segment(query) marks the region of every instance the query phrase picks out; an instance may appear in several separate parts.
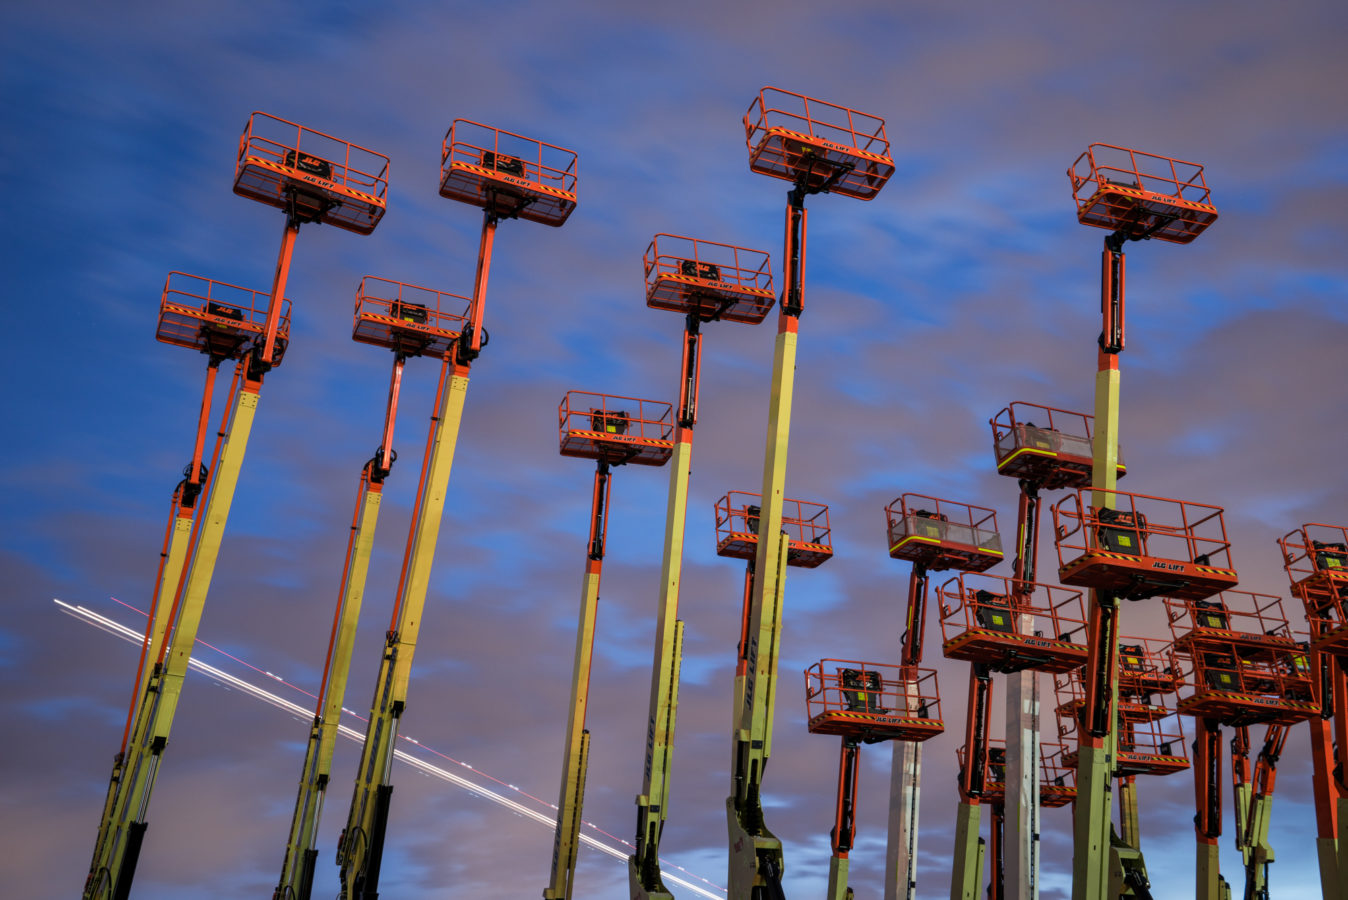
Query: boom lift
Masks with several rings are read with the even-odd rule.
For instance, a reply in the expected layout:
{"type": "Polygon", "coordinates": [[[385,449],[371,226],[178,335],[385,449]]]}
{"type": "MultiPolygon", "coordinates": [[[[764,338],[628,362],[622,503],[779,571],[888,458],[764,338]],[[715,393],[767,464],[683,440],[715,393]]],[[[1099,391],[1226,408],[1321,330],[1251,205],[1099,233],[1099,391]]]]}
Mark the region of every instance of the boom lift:
{"type": "Polygon", "coordinates": [[[1268,864],[1274,859],[1267,841],[1274,768],[1288,726],[1319,714],[1305,649],[1292,635],[1279,597],[1230,590],[1210,598],[1166,598],[1165,602],[1176,651],[1188,661],[1190,694],[1179,701],[1178,712],[1196,718],[1195,766],[1196,824],[1198,845],[1197,900],[1219,900],[1229,895],[1229,887],[1218,871],[1216,845],[1221,833],[1220,756],[1220,729],[1225,724],[1239,729],[1233,748],[1233,773],[1236,777],[1237,845],[1245,855],[1247,900],[1267,897],[1268,864]],[[1256,723],[1270,726],[1261,756],[1255,798],[1248,789],[1248,735],[1243,730],[1256,723]]]}
{"type": "Polygon", "coordinates": [[[678,409],[669,490],[660,594],[658,601],[642,790],[635,799],[638,811],[634,853],[629,859],[629,877],[633,899],[671,897],[659,874],[659,843],[668,811],[670,769],[676,721],[683,624],[677,617],[692,449],[700,385],[701,324],[720,319],[754,325],[764,320],[774,301],[769,254],[727,244],[667,234],[656,234],[642,258],[648,307],[683,313],[685,324],[682,346],[678,409]]]}
{"type": "MultiPolygon", "coordinates": [[[[922,663],[929,573],[953,569],[968,572],[984,571],[1002,561],[1003,555],[994,510],[908,492],[886,506],[886,541],[891,557],[911,562],[908,596],[906,628],[901,637],[901,663],[905,666],[917,666],[922,663]]],[[[885,884],[886,898],[912,900],[916,892],[918,823],[921,779],[921,741],[897,740],[892,753],[885,884]]]]}
{"type": "MultiPolygon", "coordinates": [[[[1095,603],[1092,615],[1084,700],[1078,730],[1078,825],[1093,796],[1083,796],[1082,785],[1086,775],[1116,777],[1109,759],[1118,757],[1117,723],[1119,706],[1118,600],[1142,600],[1163,595],[1175,598],[1201,600],[1234,586],[1238,579],[1231,565],[1222,509],[1213,506],[1122,491],[1085,489],[1070,493],[1052,507],[1061,583],[1091,588],[1110,604],[1095,603]]],[[[1107,834],[1101,852],[1110,854],[1105,891],[1124,891],[1111,896],[1146,896],[1149,885],[1141,855],[1134,847],[1125,852],[1112,838],[1108,790],[1102,799],[1107,834]]]]}
{"type": "MultiPolygon", "coordinates": [[[[1041,520],[1040,497],[1042,491],[1080,488],[1091,484],[1092,462],[1092,416],[1037,404],[1014,401],[990,420],[998,473],[1018,479],[1019,493],[1017,524],[1017,552],[1013,569],[1017,595],[1036,578],[1038,540],[1041,520]]],[[[1010,896],[1016,900],[1027,900],[1038,895],[1039,809],[1033,778],[1040,734],[1039,717],[1039,680],[1034,666],[1007,674],[1006,719],[1008,781],[1006,803],[1012,811],[1004,843],[1012,846],[1007,872],[1010,896]]],[[[1033,619],[1024,619],[1017,624],[1025,631],[1033,630],[1033,619]]],[[[1117,478],[1126,473],[1120,456],[1117,462],[1117,478]]]]}
{"type": "MultiPolygon", "coordinates": [[[[1189,768],[1182,724],[1175,711],[1175,702],[1169,699],[1184,683],[1172,648],[1153,639],[1123,636],[1119,638],[1118,699],[1115,732],[1117,736],[1114,774],[1120,801],[1119,833],[1111,835],[1111,889],[1116,895],[1151,896],[1142,858],[1136,780],[1141,775],[1165,776],[1189,768]]],[[[1079,732],[1087,701],[1083,669],[1055,677],[1056,709],[1059,736],[1069,744],[1063,758],[1064,765],[1076,766],[1078,762],[1079,732]]]]}
{"type": "Polygon", "coordinates": [[[1338,712],[1348,705],[1348,580],[1348,527],[1309,522],[1278,539],[1294,597],[1301,599],[1310,628],[1310,666],[1321,709],[1320,715],[1310,717],[1312,766],[1317,824],[1317,849],[1323,897],[1340,899],[1348,881],[1348,824],[1348,785],[1343,774],[1348,771],[1348,715],[1338,712]],[[1334,734],[1329,733],[1331,717],[1334,723],[1334,734]]]}
{"type": "MultiPolygon", "coordinates": [[[[1103,322],[1096,373],[1091,506],[1100,511],[1110,509],[1118,471],[1119,356],[1125,347],[1125,243],[1151,239],[1183,244],[1191,242],[1218,218],[1199,165],[1104,144],[1091,144],[1068,170],[1079,223],[1109,230],[1102,256],[1101,307],[1103,322]]],[[[1091,585],[1087,673],[1089,720],[1079,732],[1078,799],[1074,812],[1073,900],[1103,900],[1110,896],[1110,870],[1121,866],[1111,849],[1111,758],[1113,753],[1116,698],[1118,596],[1107,584],[1091,585]]]]}
{"type": "MultiPolygon", "coordinates": [[[[1006,900],[1005,847],[1005,809],[1010,776],[1008,749],[1003,741],[988,739],[983,746],[974,745],[974,758],[982,760],[983,770],[980,782],[976,775],[969,779],[972,787],[976,782],[979,801],[990,808],[990,838],[986,844],[979,841],[979,869],[985,865],[989,869],[988,900],[1006,900]]],[[[1053,808],[1065,806],[1073,801],[1075,790],[1067,784],[1071,772],[1062,768],[1061,759],[1065,746],[1060,744],[1040,745],[1036,763],[1039,787],[1038,806],[1053,808]]],[[[969,777],[969,746],[968,742],[957,749],[957,762],[962,785],[969,777]]]]}
{"type": "Polygon", "coordinates": [[[761,803],[762,778],[770,755],[787,543],[780,535],[799,318],[803,310],[807,195],[830,192],[868,201],[875,196],[895,171],[882,119],[775,88],[762,89],[743,118],[751,170],[791,182],[786,212],[785,277],[779,313],[765,455],[760,519],[743,700],[732,736],[734,760],[730,796],[727,801],[730,900],[780,899],[783,864],[781,843],[765,825],[761,803]]]}
{"type": "Polygon", "coordinates": [[[375,900],[392,790],[391,773],[397,734],[407,697],[409,682],[472,364],[487,341],[483,320],[495,232],[500,219],[520,218],[556,227],[561,226],[575,207],[577,157],[572,151],[463,119],[455,119],[441,146],[440,195],[483,208],[483,223],[473,292],[462,331],[443,355],[439,385],[396,600],[376,682],[371,709],[348,817],[337,851],[343,900],[375,900]]]}
{"type": "Polygon", "coordinates": [[[595,626],[605,546],[612,468],[626,464],[662,466],[673,456],[675,423],[670,403],[572,391],[565,395],[558,411],[561,455],[596,460],[585,568],[579,616],[570,708],[564,748],[560,793],[549,884],[542,894],[546,900],[570,899],[573,890],[587,770],[590,733],[585,727],[595,626]]]}
{"type": "MultiPolygon", "coordinates": [[[[148,806],[163,749],[167,743],[224,532],[265,375],[279,363],[287,338],[284,295],[295,240],[302,223],[326,223],[360,234],[370,234],[384,214],[389,160],[380,154],[257,111],[251,115],[238,147],[233,191],[285,211],[286,218],[273,285],[264,310],[235,308],[226,327],[248,332],[246,355],[239,356],[228,429],[212,474],[206,506],[189,541],[167,618],[154,628],[163,635],[172,622],[172,640],[162,639],[144,682],[128,748],[117,756],[84,893],[86,897],[127,897],[147,824],[148,806]]],[[[192,342],[193,314],[169,307],[167,291],[160,318],[160,339],[176,336],[179,342],[192,342]]],[[[206,305],[205,316],[221,317],[206,305]]]]}
{"type": "Polygon", "coordinates": [[[829,900],[846,900],[853,894],[848,886],[849,853],[855,842],[855,816],[860,744],[897,739],[919,744],[944,732],[935,670],[909,665],[898,666],[826,658],[805,671],[807,726],[811,733],[840,735],[841,739],[838,781],[827,896],[829,900]]]}
{"type": "Polygon", "coordinates": [[[382,497],[383,486],[397,455],[392,445],[404,365],[409,356],[443,356],[463,330],[467,298],[367,275],[357,288],[352,340],[391,349],[394,356],[382,435],[375,455],[362,466],[322,679],[309,734],[299,787],[280,877],[272,900],[309,900],[317,856],[317,831],[330,775],[333,755],[382,497]]]}

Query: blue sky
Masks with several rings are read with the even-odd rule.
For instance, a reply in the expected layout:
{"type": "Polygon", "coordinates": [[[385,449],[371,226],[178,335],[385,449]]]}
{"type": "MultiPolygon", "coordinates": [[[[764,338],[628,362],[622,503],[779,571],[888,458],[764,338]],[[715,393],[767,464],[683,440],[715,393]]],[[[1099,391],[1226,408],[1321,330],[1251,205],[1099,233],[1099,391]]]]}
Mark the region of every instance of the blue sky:
{"type": "MultiPolygon", "coordinates": [[[[885,117],[898,172],[874,202],[814,198],[787,494],[830,504],[837,558],[789,580],[769,825],[785,839],[789,895],[823,892],[836,760],[834,741],[805,734],[799,671],[822,657],[896,660],[908,570],[884,554],[882,507],[907,490],[994,506],[1011,534],[1016,486],[993,472],[987,419],[1012,399],[1090,410],[1102,232],[1075,224],[1065,169],[1093,140],[1202,162],[1222,218],[1194,244],[1129,247],[1129,347],[1123,358],[1123,442],[1132,490],[1224,505],[1243,588],[1285,594],[1275,538],[1302,522],[1348,519],[1348,480],[1343,473],[1348,125],[1342,94],[1347,14],[1341,4],[1187,3],[1080,4],[782,3],[119,4],[12,5],[3,12],[3,229],[8,287],[1,566],[8,614],[0,623],[0,698],[12,738],[3,765],[7,852],[0,876],[20,896],[69,896],[83,879],[135,662],[134,648],[57,613],[53,596],[131,619],[107,598],[147,602],[171,491],[190,453],[203,358],[153,341],[160,287],[171,269],[264,289],[274,266],[281,214],[230,193],[234,152],[249,112],[262,109],[390,156],[388,216],[369,238],[318,226],[301,229],[288,291],[295,304],[291,350],[265,389],[201,637],[297,684],[317,684],[359,468],[378,442],[390,356],[349,340],[352,297],[367,273],[463,294],[470,292],[480,215],[436,194],[439,142],[456,116],[494,124],[577,151],[580,207],[563,229],[507,221],[499,230],[486,318],[493,340],[475,367],[404,732],[549,801],[556,794],[589,500],[589,465],[556,454],[555,406],[571,388],[673,400],[680,319],[644,307],[639,260],[653,233],[687,234],[769,251],[779,275],[784,184],[749,173],[739,118],[762,85],[777,85],[885,117]]],[[[712,503],[726,491],[758,489],[773,329],[720,323],[707,328],[681,611],[688,630],[666,855],[723,884],[728,707],[742,569],[713,555],[712,503]]],[[[267,895],[275,882],[299,768],[303,723],[193,676],[158,783],[136,889],[144,897],[267,895]]],[[[585,818],[626,839],[640,781],[666,473],[627,468],[616,473],[590,717],[593,745],[585,818]]],[[[548,829],[399,769],[384,896],[477,896],[542,891],[552,848],[548,829]]],[[[390,479],[346,706],[366,707],[403,546],[436,370],[431,361],[409,362],[396,443],[404,458],[390,479]]],[[[920,895],[945,896],[965,665],[940,661],[950,732],[928,745],[920,895]]],[[[1298,728],[1281,763],[1275,817],[1274,895],[1301,896],[1315,884],[1308,753],[1298,728]]],[[[1182,896],[1192,883],[1191,777],[1143,784],[1143,843],[1159,897],[1182,896]]],[[[881,892],[888,747],[865,750],[853,882],[860,896],[881,892]]],[[[336,888],[331,856],[357,752],[341,746],[320,840],[320,895],[336,888]]],[[[1045,898],[1064,896],[1070,815],[1045,812],[1045,898]]],[[[627,878],[620,863],[582,850],[577,893],[620,898],[627,878]]],[[[1161,636],[1165,617],[1139,605],[1124,627],[1161,636]]],[[[1227,877],[1240,883],[1228,805],[1223,846],[1227,877]]]]}

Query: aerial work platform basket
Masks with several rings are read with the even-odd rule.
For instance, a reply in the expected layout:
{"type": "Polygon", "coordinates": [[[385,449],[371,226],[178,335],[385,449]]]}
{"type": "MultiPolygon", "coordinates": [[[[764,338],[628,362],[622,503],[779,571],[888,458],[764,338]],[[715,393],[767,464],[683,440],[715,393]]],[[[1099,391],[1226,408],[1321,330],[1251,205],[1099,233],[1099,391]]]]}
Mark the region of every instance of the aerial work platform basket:
{"type": "Polygon", "coordinates": [[[570,391],[564,397],[559,408],[560,453],[565,456],[601,460],[613,465],[630,463],[639,465],[662,466],[673,454],[673,406],[665,402],[612,395],[570,391]]]}
{"type": "Polygon", "coordinates": [[[887,537],[890,557],[920,564],[932,571],[952,569],[975,572],[986,570],[1002,560],[1003,554],[994,510],[907,492],[886,507],[887,537]]]}
{"type": "MultiPolygon", "coordinates": [[[[1153,639],[1134,637],[1119,637],[1117,680],[1118,690],[1118,708],[1120,717],[1132,721],[1152,721],[1174,715],[1174,701],[1169,699],[1170,695],[1176,695],[1184,683],[1181,667],[1172,645],[1153,639]]],[[[1055,710],[1059,716],[1077,717],[1085,704],[1085,668],[1055,677],[1054,688],[1059,703],[1055,710]]]]}
{"type": "Polygon", "coordinates": [[[1209,646],[1234,647],[1242,660],[1277,661],[1289,654],[1304,655],[1306,648],[1292,632],[1281,599],[1277,596],[1230,590],[1204,600],[1163,598],[1176,651],[1191,655],[1209,646]]]}
{"type": "MultiPolygon", "coordinates": [[[[219,360],[240,359],[256,345],[260,345],[265,332],[270,296],[267,292],[256,291],[180,272],[170,272],[162,293],[156,336],[162,342],[197,350],[219,360]]],[[[273,365],[280,363],[287,345],[290,320],[290,300],[284,299],[277,326],[273,365]]]]}
{"type": "Polygon", "coordinates": [[[743,118],[752,171],[803,184],[810,191],[836,193],[865,200],[873,199],[895,170],[882,118],[777,88],[765,87],[760,91],[743,118]]]}
{"type": "MultiPolygon", "coordinates": [[[[1075,489],[1091,485],[1093,465],[1092,416],[1045,406],[1017,401],[1010,404],[990,419],[999,474],[1029,480],[1043,490],[1075,489]]],[[[1126,470],[1120,455],[1117,467],[1117,477],[1124,477],[1126,470]]]]}
{"type": "Polygon", "coordinates": [[[1239,580],[1230,563],[1230,545],[1226,535],[1222,508],[1214,506],[1129,492],[1082,489],[1068,495],[1052,507],[1061,583],[1106,591],[1121,599],[1138,600],[1163,595],[1184,599],[1202,599],[1235,586],[1239,580]],[[1099,508],[1091,506],[1092,494],[1103,495],[1107,502],[1099,508]]]}
{"type": "Polygon", "coordinates": [[[365,276],[360,283],[356,296],[352,340],[384,347],[407,356],[442,356],[448,351],[465,327],[470,300],[462,296],[372,276],[365,276]]]}
{"type": "Polygon", "coordinates": [[[1252,658],[1242,654],[1243,648],[1237,641],[1204,641],[1185,655],[1191,667],[1185,678],[1192,692],[1178,701],[1178,713],[1206,719],[1213,719],[1230,726],[1261,724],[1292,725],[1319,714],[1321,707],[1316,700],[1307,654],[1301,651],[1252,658]]]}
{"type": "MultiPolygon", "coordinates": [[[[1070,804],[1075,798],[1075,772],[1062,764],[1062,758],[1067,746],[1056,742],[1039,742],[1040,779],[1039,806],[1049,808],[1057,808],[1070,804]]],[[[1006,797],[1007,760],[1005,739],[989,739],[984,757],[983,788],[979,796],[981,801],[987,803],[1004,802],[1006,797]]],[[[968,754],[967,744],[958,747],[956,753],[959,770],[963,772],[968,754]]]]}
{"type": "Polygon", "coordinates": [[[1191,242],[1217,218],[1217,209],[1211,204],[1201,165],[1106,144],[1091,144],[1068,170],[1079,221],[1084,224],[1123,232],[1132,239],[1149,238],[1182,244],[1191,242]]]}
{"type": "Polygon", "coordinates": [[[1042,763],[1042,772],[1040,786],[1040,806],[1047,808],[1060,808],[1071,804],[1076,800],[1075,768],[1064,761],[1070,746],[1064,743],[1049,741],[1040,741],[1040,748],[1042,763]]]}
{"type": "Polygon", "coordinates": [[[503,218],[519,218],[552,226],[562,226],[576,206],[577,155],[570,150],[511,132],[464,119],[455,119],[442,143],[440,195],[444,197],[476,205],[503,218]]]}
{"type": "Polygon", "coordinates": [[[252,113],[240,140],[234,183],[234,192],[295,214],[300,221],[325,223],[361,234],[371,234],[385,212],[389,161],[386,156],[334,137],[261,112],[252,113]]]}
{"type": "MultiPolygon", "coordinates": [[[[1190,768],[1181,720],[1172,704],[1162,695],[1143,703],[1136,695],[1126,700],[1121,694],[1117,715],[1115,733],[1116,737],[1115,772],[1122,776],[1147,775],[1168,775],[1190,768]]],[[[1078,674],[1055,678],[1056,709],[1059,737],[1068,744],[1061,758],[1062,764],[1075,770],[1078,764],[1078,740],[1079,716],[1084,704],[1084,687],[1078,674]]]]}
{"type": "MultiPolygon", "coordinates": [[[[803,568],[816,568],[832,557],[831,528],[827,504],[784,498],[782,513],[782,529],[788,536],[787,564],[803,568]]],[[[717,554],[724,557],[753,560],[756,556],[761,516],[761,494],[731,490],[715,503],[715,526],[717,541],[717,554]]]]}
{"type": "Polygon", "coordinates": [[[824,659],[805,670],[806,697],[808,729],[811,733],[832,734],[868,743],[890,740],[923,742],[944,732],[935,670],[915,667],[834,659],[824,659]]]}
{"type": "Polygon", "coordinates": [[[996,672],[1031,670],[1055,673],[1071,671],[1085,665],[1088,655],[1085,606],[1082,592],[1052,585],[1029,583],[1019,592],[1011,578],[996,575],[961,573],[936,589],[940,605],[944,655],[948,658],[988,664],[996,672]],[[1035,619],[1027,631],[1021,620],[1026,613],[1035,619]]]}
{"type": "Polygon", "coordinates": [[[647,305],[653,308],[695,315],[704,321],[723,320],[752,324],[761,323],[774,304],[769,254],[762,252],[716,242],[667,234],[656,234],[643,257],[647,305]]]}
{"type": "Polygon", "coordinates": [[[1348,528],[1320,523],[1309,523],[1279,538],[1279,544],[1293,593],[1302,601],[1310,627],[1311,649],[1341,657],[1348,657],[1348,528]]]}

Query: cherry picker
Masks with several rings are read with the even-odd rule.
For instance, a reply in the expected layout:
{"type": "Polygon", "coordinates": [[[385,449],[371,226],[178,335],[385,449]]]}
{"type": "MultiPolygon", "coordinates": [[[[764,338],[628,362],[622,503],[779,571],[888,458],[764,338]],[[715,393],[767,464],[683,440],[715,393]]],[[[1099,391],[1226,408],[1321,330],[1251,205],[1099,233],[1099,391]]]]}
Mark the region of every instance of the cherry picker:
{"type": "Polygon", "coordinates": [[[501,219],[519,218],[559,228],[576,207],[577,156],[572,151],[464,119],[456,119],[441,144],[440,195],[483,208],[483,219],[474,288],[461,333],[444,352],[434,411],[395,602],[382,656],[347,821],[339,841],[337,853],[343,900],[372,900],[376,899],[392,789],[391,774],[398,729],[405,709],[409,683],[462,415],[471,365],[487,342],[483,319],[495,231],[501,219]]]}
{"type": "MultiPolygon", "coordinates": [[[[170,303],[167,289],[160,316],[159,339],[200,348],[210,359],[220,355],[220,341],[244,340],[227,353],[238,360],[230,401],[229,423],[210,474],[207,501],[188,537],[183,515],[174,529],[180,540],[170,539],[154,614],[165,616],[152,626],[152,662],[144,673],[138,672],[138,707],[122,752],[117,754],[84,893],[86,898],[127,897],[146,829],[148,807],[162,754],[168,740],[214,570],[265,375],[279,362],[288,340],[284,296],[294,244],[301,223],[325,223],[360,234],[370,234],[384,215],[389,160],[380,154],[266,114],[254,112],[240,140],[234,179],[234,193],[282,210],[287,215],[273,283],[265,308],[212,309],[209,300],[198,316],[191,309],[170,303]],[[175,567],[177,572],[172,602],[164,608],[175,567]],[[235,332],[223,339],[221,327],[235,332]]],[[[199,449],[179,498],[196,497],[202,488],[199,449]]],[[[207,393],[202,402],[204,419],[216,366],[208,365],[207,393]]]]}
{"type": "Polygon", "coordinates": [[[673,456],[675,423],[671,403],[573,391],[566,393],[558,411],[561,455],[596,461],[571,694],[549,884],[542,894],[546,900],[570,900],[573,892],[591,733],[585,727],[596,618],[605,549],[612,469],[627,464],[662,466],[673,456]]]}
{"type": "MultiPolygon", "coordinates": [[[[1119,358],[1125,347],[1125,243],[1151,239],[1183,244],[1190,243],[1218,218],[1200,165],[1105,144],[1091,144],[1068,169],[1079,223],[1109,230],[1102,254],[1101,307],[1103,326],[1098,342],[1094,419],[1091,516],[1109,518],[1113,511],[1118,470],[1119,358]]],[[[1087,681],[1087,703],[1080,735],[1077,781],[1078,799],[1074,811],[1073,900],[1104,900],[1110,896],[1111,869],[1122,868],[1117,855],[1111,851],[1111,793],[1116,705],[1118,595],[1107,577],[1077,584],[1090,588],[1087,681]]]]}
{"type": "Polygon", "coordinates": [[[272,900],[309,900],[317,857],[316,840],[350,668],[351,655],[360,614],[385,481],[397,457],[392,444],[404,368],[407,358],[442,356],[463,331],[467,299],[443,292],[366,275],[357,288],[352,340],[391,349],[394,356],[381,439],[374,455],[361,468],[355,509],[348,536],[345,560],[314,717],[311,722],[297,798],[279,880],[272,900]]]}
{"type": "Polygon", "coordinates": [[[667,507],[664,554],[657,612],[642,789],[635,799],[638,811],[634,853],[629,859],[629,878],[633,900],[671,897],[660,876],[659,844],[668,812],[670,767],[676,722],[683,622],[677,618],[692,448],[700,387],[702,324],[718,319],[755,325],[764,319],[774,304],[770,260],[766,253],[723,243],[659,233],[647,248],[643,260],[647,306],[684,314],[678,408],[667,507]]]}
{"type": "Polygon", "coordinates": [[[1279,545],[1294,597],[1301,600],[1310,628],[1309,664],[1321,714],[1309,718],[1314,793],[1317,824],[1317,850],[1323,897],[1341,900],[1348,883],[1348,777],[1348,712],[1348,607],[1348,527],[1309,522],[1279,538],[1279,545]]]}
{"type": "MultiPolygon", "coordinates": [[[[886,542],[891,557],[911,562],[908,594],[906,628],[901,637],[901,666],[918,667],[923,658],[929,572],[947,570],[984,571],[1004,559],[994,510],[913,493],[905,493],[886,507],[886,542]]],[[[915,896],[922,751],[920,740],[897,740],[892,753],[885,889],[887,899],[911,900],[915,896]]]]}
{"type": "Polygon", "coordinates": [[[762,778],[770,755],[787,543],[781,532],[783,498],[799,318],[803,311],[807,195],[829,192],[867,201],[877,195],[894,171],[883,119],[775,88],[763,88],[753,102],[743,120],[751,170],[790,182],[786,215],[784,264],[786,273],[779,310],[762,489],[762,511],[760,517],[743,704],[737,712],[732,740],[734,760],[727,808],[730,900],[747,900],[751,897],[781,898],[783,867],[781,843],[765,825],[761,801],[762,778]]]}
{"type": "MultiPolygon", "coordinates": [[[[1019,489],[1013,604],[1032,593],[1036,578],[1041,492],[1082,487],[1091,484],[1092,450],[1091,416],[1060,409],[1017,401],[1008,405],[990,420],[998,474],[1016,478],[1019,489]]],[[[1006,749],[1009,775],[1005,803],[1012,811],[1001,847],[1012,846],[1006,870],[1011,898],[1027,900],[1037,892],[1039,815],[1033,776],[1039,738],[1039,680],[1033,665],[1007,675],[1006,716],[1006,749]]],[[[1017,621],[1026,631],[1033,629],[1033,618],[1017,621]]],[[[1117,478],[1125,472],[1121,457],[1117,464],[1117,478]]],[[[1017,620],[1023,613],[1012,613],[1017,620]]]]}
{"type": "Polygon", "coordinates": [[[848,883],[849,854],[855,843],[855,815],[861,745],[897,739],[918,745],[944,732],[935,670],[911,665],[893,665],[826,658],[805,671],[807,727],[811,733],[837,735],[841,738],[837,790],[827,894],[828,900],[846,900],[853,895],[848,883]]]}
{"type": "Polygon", "coordinates": [[[1216,845],[1221,833],[1221,727],[1228,724],[1237,730],[1232,746],[1238,846],[1242,851],[1246,868],[1245,900],[1265,900],[1268,896],[1268,865],[1274,858],[1267,839],[1275,766],[1289,726],[1319,715],[1305,648],[1291,632],[1279,597],[1228,590],[1208,598],[1168,597],[1165,601],[1175,649],[1189,665],[1189,694],[1178,702],[1179,713],[1195,717],[1196,730],[1194,763],[1198,857],[1196,891],[1197,900],[1224,900],[1231,891],[1219,871],[1216,845]],[[1256,785],[1252,795],[1248,765],[1248,725],[1267,724],[1268,732],[1256,771],[1256,785]]]}

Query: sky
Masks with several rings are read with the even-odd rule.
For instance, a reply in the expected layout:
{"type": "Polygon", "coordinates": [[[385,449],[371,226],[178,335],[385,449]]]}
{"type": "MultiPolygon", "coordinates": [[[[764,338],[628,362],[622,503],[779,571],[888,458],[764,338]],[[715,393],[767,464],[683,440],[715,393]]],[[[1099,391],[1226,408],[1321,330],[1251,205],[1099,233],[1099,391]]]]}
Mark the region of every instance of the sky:
{"type": "MultiPolygon", "coordinates": [[[[15,897],[71,897],[83,882],[131,688],[137,648],[60,612],[55,597],[139,627],[150,594],[171,493],[190,454],[205,360],[153,339],[161,288],[171,270],[265,290],[271,281],[282,215],[231,193],[234,153],[249,113],[261,109],[389,156],[388,215],[368,238],[324,226],[301,229],[291,271],[292,339],[282,367],[267,378],[200,638],[298,687],[317,687],[360,467],[378,444],[391,355],[349,339],[353,295],[364,274],[469,294],[481,214],[436,194],[440,140],[458,116],[567,146],[579,155],[579,208],[562,229],[510,220],[499,227],[485,318],[492,341],[474,367],[402,734],[548,802],[557,794],[589,510],[591,466],[557,455],[556,406],[570,389],[674,400],[682,320],[645,307],[640,258],[654,233],[689,235],[769,251],[779,278],[785,183],[749,172],[740,117],[765,84],[793,90],[885,118],[897,172],[874,201],[813,197],[786,494],[829,504],[836,557],[788,576],[774,753],[764,781],[767,825],[784,840],[788,897],[824,893],[836,778],[836,741],[806,733],[801,671],[822,657],[897,662],[909,568],[885,554],[883,507],[910,490],[996,508],[1008,540],[1015,522],[1016,484],[995,474],[988,419],[1013,399],[1091,411],[1102,231],[1076,224],[1065,169],[1094,141],[1201,162],[1221,218],[1192,245],[1130,244],[1121,427],[1129,490],[1223,505],[1242,589],[1287,594],[1275,539],[1304,522],[1348,523],[1348,479],[1343,470],[1348,130],[1343,94],[1348,9],[1338,2],[1133,4],[580,2],[266,4],[241,2],[5,5],[0,150],[7,294],[0,562],[0,706],[10,739],[0,759],[0,880],[15,897]]],[[[729,490],[759,490],[771,373],[772,320],[760,326],[719,323],[706,327],[680,611],[687,627],[665,858],[724,886],[730,699],[743,569],[714,553],[713,502],[729,490]]],[[[192,674],[153,797],[134,895],[145,898],[269,896],[278,876],[307,729],[295,716],[192,674]]],[[[592,682],[587,820],[629,841],[641,773],[668,472],[632,467],[616,471],[592,682]]],[[[548,878],[551,828],[398,765],[382,897],[539,896],[548,878]]],[[[367,709],[413,501],[437,365],[408,362],[396,445],[345,705],[367,709]]],[[[940,658],[933,614],[927,655],[938,670],[949,731],[926,745],[918,896],[947,895],[967,666],[940,658]]],[[[1274,816],[1273,896],[1310,897],[1318,884],[1305,727],[1295,729],[1280,765],[1274,816]]],[[[1157,898],[1185,897],[1193,882],[1192,780],[1188,773],[1141,784],[1143,846],[1157,898]]],[[[852,883],[859,898],[882,894],[889,747],[864,748],[852,883]]],[[[339,745],[321,833],[316,897],[336,894],[335,839],[344,819],[358,748],[339,745]]],[[[1069,896],[1070,812],[1044,811],[1043,898],[1069,896]]],[[[575,896],[625,897],[625,864],[582,848],[575,896]]],[[[1124,631],[1164,637],[1164,614],[1153,601],[1127,607],[1124,631]]],[[[1241,885],[1228,800],[1222,845],[1226,877],[1241,885]]],[[[266,684],[270,680],[200,646],[201,660],[266,684]]]]}

